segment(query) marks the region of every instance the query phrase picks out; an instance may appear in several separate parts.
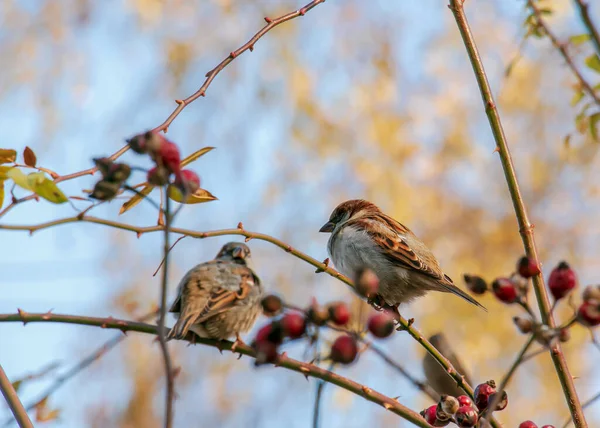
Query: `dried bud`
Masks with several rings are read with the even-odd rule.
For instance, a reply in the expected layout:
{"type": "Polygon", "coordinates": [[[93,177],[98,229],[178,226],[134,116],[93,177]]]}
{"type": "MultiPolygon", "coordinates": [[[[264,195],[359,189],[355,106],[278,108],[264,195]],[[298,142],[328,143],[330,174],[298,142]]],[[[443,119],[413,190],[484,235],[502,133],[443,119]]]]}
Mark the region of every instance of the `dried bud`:
{"type": "Polygon", "coordinates": [[[513,321],[518,328],[521,333],[526,334],[530,333],[533,329],[533,325],[534,325],[533,321],[528,317],[519,316],[515,316],[514,318],[513,316],[513,321]]]}
{"type": "Polygon", "coordinates": [[[463,428],[471,428],[475,427],[478,421],[478,413],[476,409],[472,407],[468,406],[461,406],[458,410],[455,416],[456,423],[458,427],[463,428]]]}
{"type": "Polygon", "coordinates": [[[559,341],[564,343],[569,341],[571,337],[571,334],[569,329],[568,328],[564,328],[559,330],[558,337],[559,341]]]}
{"type": "Polygon", "coordinates": [[[499,300],[505,303],[510,304],[514,303],[518,301],[518,294],[517,289],[515,285],[510,279],[506,278],[497,278],[492,284],[492,288],[495,295],[499,300]]]}
{"type": "Polygon", "coordinates": [[[535,260],[526,256],[522,256],[519,260],[517,264],[517,270],[520,275],[525,278],[530,278],[537,275],[541,272],[539,265],[535,260]]]}
{"type": "MultiPolygon", "coordinates": [[[[506,392],[507,391],[503,391],[498,402],[494,411],[501,411],[503,410],[507,407],[508,403],[508,396],[506,392]]],[[[489,403],[493,403],[499,393],[495,392],[497,393],[492,393],[489,398],[489,403]]]]}
{"type": "Polygon", "coordinates": [[[152,168],[148,171],[147,178],[148,183],[157,186],[163,186],[169,183],[169,178],[170,174],[168,170],[160,165],[156,167],[152,168]]]}
{"type": "Polygon", "coordinates": [[[310,322],[311,322],[317,326],[323,326],[328,321],[329,317],[328,311],[322,308],[314,301],[307,311],[307,316],[310,322]]]}
{"type": "Polygon", "coordinates": [[[530,281],[526,278],[522,276],[517,272],[513,272],[515,273],[512,273],[509,279],[516,287],[519,295],[524,297],[525,296],[526,296],[529,290],[530,285],[530,281]]]}
{"type": "Polygon", "coordinates": [[[589,301],[584,301],[578,309],[577,314],[577,320],[583,325],[589,327],[594,327],[600,325],[600,303],[597,303],[594,299],[589,301]]]}
{"type": "Polygon", "coordinates": [[[380,338],[384,338],[389,336],[393,333],[394,329],[394,322],[392,317],[387,311],[383,311],[385,312],[378,313],[371,316],[368,321],[368,330],[376,337],[380,338]]]}
{"type": "Polygon", "coordinates": [[[140,134],[135,136],[128,140],[127,141],[128,144],[131,149],[138,154],[143,154],[147,153],[146,142],[146,140],[143,134],[140,134]]]}
{"type": "Polygon", "coordinates": [[[112,166],[114,162],[110,158],[106,157],[102,157],[104,158],[93,158],[93,161],[96,167],[100,172],[105,179],[108,174],[109,174],[110,167],[112,166]]]}
{"type": "Polygon", "coordinates": [[[467,287],[472,293],[479,295],[484,294],[488,290],[488,286],[486,281],[480,276],[464,274],[463,277],[467,287]]]}
{"type": "Polygon", "coordinates": [[[421,416],[426,420],[428,424],[434,427],[442,427],[447,426],[451,419],[449,419],[442,421],[438,419],[437,414],[437,405],[433,405],[420,412],[421,416]]]}
{"type": "Polygon", "coordinates": [[[355,282],[356,290],[358,294],[369,299],[374,297],[377,293],[379,288],[379,279],[375,273],[370,269],[363,269],[357,276],[354,282],[355,282]]]}
{"type": "Polygon", "coordinates": [[[493,379],[486,382],[487,383],[480,384],[475,388],[474,393],[474,400],[477,407],[480,411],[486,410],[488,406],[490,399],[491,395],[496,392],[496,385],[493,379]]]}
{"type": "Polygon", "coordinates": [[[519,426],[519,428],[538,428],[538,427],[535,423],[530,420],[529,420],[522,422],[519,426]]]}
{"type": "Polygon", "coordinates": [[[438,405],[438,410],[440,410],[444,413],[449,415],[453,415],[459,410],[460,404],[457,398],[444,394],[440,398],[438,405]]]}
{"type": "Polygon", "coordinates": [[[345,325],[349,322],[350,318],[350,313],[349,309],[345,303],[341,302],[336,302],[328,305],[328,309],[329,319],[335,324],[341,326],[345,325]]]}
{"type": "Polygon", "coordinates": [[[600,285],[588,285],[584,290],[582,296],[583,300],[585,301],[589,301],[593,300],[597,302],[600,302],[600,285]]]}
{"type": "Polygon", "coordinates": [[[347,335],[343,335],[338,337],[334,342],[331,348],[331,352],[330,357],[334,362],[345,364],[349,364],[353,362],[356,358],[358,353],[358,348],[355,339],[347,335]]]}
{"type": "Polygon", "coordinates": [[[577,278],[575,273],[566,262],[562,261],[558,266],[554,268],[549,277],[548,284],[550,291],[556,300],[560,300],[569,294],[571,290],[575,288],[577,283],[577,278]]]}
{"type": "Polygon", "coordinates": [[[289,337],[291,339],[296,339],[300,337],[305,333],[306,329],[306,322],[304,316],[297,313],[289,313],[284,315],[280,322],[285,336],[289,337]]]}
{"type": "Polygon", "coordinates": [[[93,191],[90,195],[90,197],[99,200],[106,201],[111,199],[115,197],[118,193],[120,189],[120,184],[103,180],[101,180],[96,183],[93,191]]]}
{"type": "Polygon", "coordinates": [[[262,299],[261,303],[263,311],[265,315],[270,317],[278,315],[283,309],[283,304],[281,298],[275,295],[267,295],[262,299]]]}
{"type": "Polygon", "coordinates": [[[539,325],[534,332],[534,336],[536,341],[544,346],[550,346],[553,340],[557,338],[559,333],[557,330],[549,328],[547,325],[539,325]]]}

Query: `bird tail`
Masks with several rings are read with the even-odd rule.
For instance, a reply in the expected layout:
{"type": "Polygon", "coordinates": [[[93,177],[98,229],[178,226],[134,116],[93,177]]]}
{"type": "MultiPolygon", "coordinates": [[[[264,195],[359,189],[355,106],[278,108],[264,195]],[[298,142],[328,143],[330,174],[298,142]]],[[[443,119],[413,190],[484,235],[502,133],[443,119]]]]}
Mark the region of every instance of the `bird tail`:
{"type": "Polygon", "coordinates": [[[187,314],[181,314],[174,326],[171,329],[167,335],[166,340],[178,339],[184,339],[190,329],[196,321],[198,317],[198,314],[189,313],[187,314]]]}
{"type": "MultiPolygon", "coordinates": [[[[458,296],[462,298],[472,304],[482,309],[487,312],[488,312],[486,308],[471,296],[451,282],[451,280],[447,282],[445,281],[441,281],[438,283],[440,286],[442,291],[448,292],[458,296]]],[[[448,277],[445,278],[449,279],[448,277]]]]}

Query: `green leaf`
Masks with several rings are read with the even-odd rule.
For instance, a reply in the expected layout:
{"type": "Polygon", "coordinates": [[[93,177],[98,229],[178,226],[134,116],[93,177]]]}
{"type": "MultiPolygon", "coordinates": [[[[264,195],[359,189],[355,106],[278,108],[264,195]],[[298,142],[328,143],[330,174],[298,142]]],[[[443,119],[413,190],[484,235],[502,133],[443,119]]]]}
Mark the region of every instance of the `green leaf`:
{"type": "Polygon", "coordinates": [[[26,177],[31,190],[41,197],[52,203],[59,204],[68,202],[68,198],[66,196],[56,185],[53,181],[46,177],[43,172],[33,172],[26,177]]]}
{"type": "MultiPolygon", "coordinates": [[[[214,149],[214,147],[205,147],[191,154],[182,160],[180,164],[181,167],[185,167],[198,159],[205,154],[214,149]]],[[[143,198],[140,194],[135,194],[134,196],[123,204],[119,212],[119,216],[124,213],[140,203],[143,198]]],[[[149,185],[148,183],[143,183],[146,185],[139,192],[145,196],[149,195],[155,186],[149,185]]],[[[203,202],[208,202],[206,201],[200,201],[203,202]]],[[[174,200],[176,199],[170,198],[174,200]]]]}
{"type": "Polygon", "coordinates": [[[589,68],[599,73],[600,73],[600,57],[596,54],[592,54],[592,55],[588,57],[585,59],[585,63],[588,67],[589,68]]]}
{"type": "Polygon", "coordinates": [[[9,149],[0,149],[0,164],[7,163],[15,162],[17,154],[15,150],[9,149]]]}
{"type": "Polygon", "coordinates": [[[183,201],[183,195],[180,190],[170,184],[168,191],[168,197],[176,202],[188,204],[195,204],[213,201],[218,199],[207,190],[201,189],[196,190],[193,194],[189,195],[185,201],[183,201]]]}
{"type": "Polygon", "coordinates": [[[590,35],[586,33],[582,34],[576,35],[570,37],[569,39],[570,43],[576,46],[584,43],[590,40],[590,35]]]}
{"type": "Polygon", "coordinates": [[[570,102],[571,106],[576,106],[583,98],[585,94],[582,90],[576,90],[570,102]]]}
{"type": "Polygon", "coordinates": [[[32,190],[29,184],[27,176],[18,168],[12,167],[6,174],[7,177],[13,180],[16,185],[26,190],[32,190]]]}
{"type": "Polygon", "coordinates": [[[598,125],[600,121],[600,111],[589,116],[589,122],[590,132],[592,137],[594,141],[599,142],[598,125]]]}

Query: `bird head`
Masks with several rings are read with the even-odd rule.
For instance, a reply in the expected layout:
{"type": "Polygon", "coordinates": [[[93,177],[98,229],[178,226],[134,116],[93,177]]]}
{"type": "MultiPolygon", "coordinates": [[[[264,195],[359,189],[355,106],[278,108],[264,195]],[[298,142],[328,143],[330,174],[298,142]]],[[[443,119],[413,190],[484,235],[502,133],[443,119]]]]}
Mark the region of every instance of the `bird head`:
{"type": "Polygon", "coordinates": [[[335,230],[349,220],[370,214],[380,212],[379,208],[372,203],[361,199],[356,199],[352,200],[349,200],[339,204],[333,211],[330,216],[328,222],[323,225],[319,231],[319,232],[330,233],[334,232],[335,230]]]}

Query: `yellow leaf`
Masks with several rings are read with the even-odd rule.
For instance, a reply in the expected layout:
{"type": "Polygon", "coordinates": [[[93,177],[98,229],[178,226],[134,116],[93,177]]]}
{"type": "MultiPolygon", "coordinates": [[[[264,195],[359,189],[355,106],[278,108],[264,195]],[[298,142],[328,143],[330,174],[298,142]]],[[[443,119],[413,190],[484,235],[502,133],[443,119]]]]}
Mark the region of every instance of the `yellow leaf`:
{"type": "Polygon", "coordinates": [[[0,166],[0,181],[6,180],[8,177],[7,172],[14,167],[4,166],[0,166]]]}
{"type": "Polygon", "coordinates": [[[29,185],[27,176],[18,168],[13,167],[6,172],[6,176],[14,181],[15,184],[20,187],[27,190],[32,190],[29,185]]]}
{"type": "Polygon", "coordinates": [[[27,178],[28,183],[31,190],[41,197],[53,203],[58,204],[68,202],[68,198],[64,194],[56,185],[53,181],[47,178],[43,172],[36,172],[28,175],[27,178]]]}
{"type": "Polygon", "coordinates": [[[169,190],[168,194],[170,199],[180,203],[191,204],[196,204],[200,203],[209,202],[217,199],[216,197],[206,190],[202,189],[198,189],[192,194],[188,196],[185,202],[183,202],[183,195],[180,190],[173,186],[169,186],[169,190]]]}
{"type": "MultiPolygon", "coordinates": [[[[180,166],[184,167],[188,165],[196,160],[205,154],[214,149],[214,147],[205,147],[188,156],[181,161],[180,166]]],[[[123,204],[119,212],[119,216],[132,208],[141,202],[142,198],[139,194],[137,194],[123,204]]],[[[155,186],[150,185],[145,182],[145,186],[139,192],[145,196],[149,195],[155,186]]],[[[207,202],[208,200],[201,200],[203,201],[193,202],[194,203],[207,202]]],[[[179,200],[183,199],[180,193],[179,200]]],[[[213,197],[214,198],[210,200],[217,199],[213,197]]],[[[206,192],[211,196],[210,193],[206,192]]],[[[172,198],[170,199],[177,200],[172,198]]]]}
{"type": "Polygon", "coordinates": [[[0,164],[13,162],[16,160],[16,156],[17,154],[15,150],[9,149],[0,149],[0,164]]]}
{"type": "MultiPolygon", "coordinates": [[[[139,194],[135,194],[134,196],[123,204],[118,214],[122,214],[137,205],[142,199],[142,198],[139,194]]],[[[154,188],[154,186],[148,185],[147,185],[139,192],[145,196],[149,195],[154,188]]]]}
{"type": "Polygon", "coordinates": [[[4,181],[0,180],[0,208],[2,208],[4,200],[5,190],[4,185],[4,181]]]}

